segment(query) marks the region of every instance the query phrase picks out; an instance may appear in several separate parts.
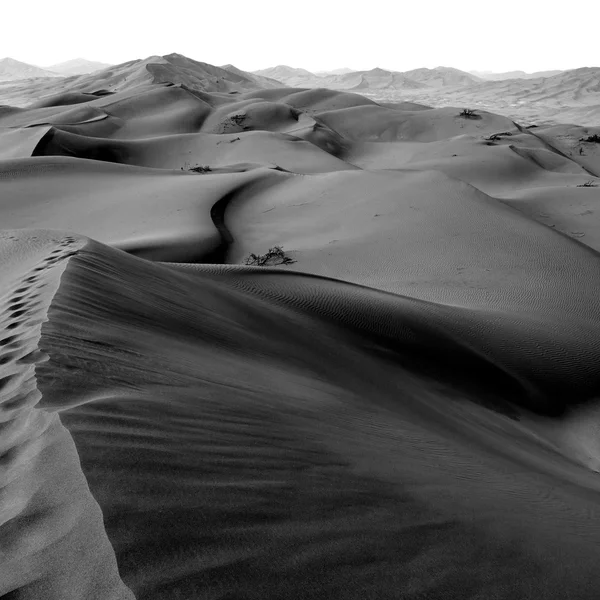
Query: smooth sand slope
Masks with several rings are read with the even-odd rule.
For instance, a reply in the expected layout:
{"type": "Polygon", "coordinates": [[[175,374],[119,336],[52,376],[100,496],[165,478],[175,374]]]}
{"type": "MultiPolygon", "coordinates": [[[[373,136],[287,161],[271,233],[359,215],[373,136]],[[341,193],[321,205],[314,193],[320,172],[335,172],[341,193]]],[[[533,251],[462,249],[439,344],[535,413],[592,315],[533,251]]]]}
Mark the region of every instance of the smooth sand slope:
{"type": "Polygon", "coordinates": [[[500,116],[483,112],[473,119],[459,116],[460,109],[378,104],[351,93],[274,87],[232,94],[148,81],[143,68],[131,87],[87,98],[66,93],[26,109],[0,109],[0,548],[0,596],[12,599],[80,600],[449,599],[596,599],[600,585],[600,438],[600,349],[599,190],[590,141],[586,161],[568,153],[565,129],[532,132],[500,116]],[[292,264],[257,267],[243,265],[249,253],[261,254],[282,245],[292,264]]]}

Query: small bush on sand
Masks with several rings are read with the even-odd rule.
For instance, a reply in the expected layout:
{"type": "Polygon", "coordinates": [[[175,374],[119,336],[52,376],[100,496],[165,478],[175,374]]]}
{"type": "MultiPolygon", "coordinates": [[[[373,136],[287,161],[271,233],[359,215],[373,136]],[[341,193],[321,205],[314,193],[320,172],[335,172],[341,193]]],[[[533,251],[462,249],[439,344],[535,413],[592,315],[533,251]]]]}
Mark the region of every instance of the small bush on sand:
{"type": "Polygon", "coordinates": [[[576,186],[579,187],[584,187],[588,188],[593,187],[598,187],[598,183],[597,185],[593,180],[589,180],[583,184],[580,184],[576,186]]]}
{"type": "Polygon", "coordinates": [[[190,171],[198,173],[207,173],[212,171],[211,167],[207,165],[197,165],[193,167],[189,166],[191,164],[186,162],[183,167],[181,167],[182,172],[183,171],[190,171]]]}
{"type": "Polygon", "coordinates": [[[239,126],[243,125],[246,118],[246,114],[237,114],[229,116],[229,120],[234,124],[239,126]]]}
{"type": "Polygon", "coordinates": [[[600,135],[596,134],[592,134],[594,135],[591,135],[586,138],[581,138],[580,141],[591,143],[600,143],[600,135]]]}
{"type": "Polygon", "coordinates": [[[486,138],[485,139],[489,141],[496,141],[502,139],[503,136],[512,136],[512,132],[500,132],[502,133],[497,133],[493,134],[486,138]]]}
{"type": "Polygon", "coordinates": [[[286,255],[282,247],[280,246],[271,247],[266,254],[258,255],[251,253],[245,260],[245,265],[262,266],[270,266],[295,263],[295,261],[286,255]]]}
{"type": "Polygon", "coordinates": [[[480,116],[476,114],[475,110],[466,108],[459,113],[459,117],[475,119],[480,118],[480,116]]]}

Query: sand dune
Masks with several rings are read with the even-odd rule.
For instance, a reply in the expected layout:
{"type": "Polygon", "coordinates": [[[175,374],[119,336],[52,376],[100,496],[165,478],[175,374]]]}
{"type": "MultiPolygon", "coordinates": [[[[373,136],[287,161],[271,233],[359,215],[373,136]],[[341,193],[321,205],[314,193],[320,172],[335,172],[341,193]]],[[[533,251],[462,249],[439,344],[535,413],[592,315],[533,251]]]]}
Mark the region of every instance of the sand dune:
{"type": "Polygon", "coordinates": [[[356,107],[319,113],[319,120],[352,141],[376,141],[387,142],[405,139],[409,141],[420,142],[438,141],[463,134],[474,133],[492,133],[513,128],[514,124],[508,119],[482,111],[478,115],[478,119],[467,119],[460,117],[460,111],[454,108],[432,109],[425,111],[401,111],[375,105],[356,107]]]}
{"type": "Polygon", "coordinates": [[[33,151],[33,156],[67,156],[157,168],[166,168],[187,170],[199,166],[208,167],[211,172],[229,165],[248,162],[255,162],[268,166],[275,166],[301,173],[317,173],[353,169],[351,165],[331,155],[313,144],[292,135],[260,131],[223,134],[184,134],[156,137],[138,140],[120,140],[85,137],[53,128],[41,139],[33,151]]]}
{"type": "MultiPolygon", "coordinates": [[[[112,92],[120,92],[135,90],[141,94],[141,87],[157,84],[183,85],[189,88],[216,93],[242,92],[258,88],[280,87],[282,82],[234,69],[230,71],[205,63],[193,60],[176,53],[163,56],[153,56],[107,67],[98,71],[67,78],[58,76],[54,79],[38,79],[34,81],[8,81],[0,84],[0,99],[5,103],[21,106],[26,106],[44,98],[67,92],[91,93],[101,90],[112,92]]],[[[23,65],[18,66],[19,77],[22,77],[23,65]]]]}
{"type": "Polygon", "coordinates": [[[458,107],[435,108],[407,102],[385,104],[340,90],[288,88],[244,79],[245,74],[171,55],[123,64],[84,78],[28,107],[0,109],[0,449],[0,597],[32,600],[299,599],[595,599],[599,590],[600,423],[600,289],[597,156],[594,129],[568,125],[531,129],[483,109],[467,119],[458,107]],[[250,254],[263,254],[280,245],[291,263],[261,267],[244,265],[250,254]]]}
{"type": "Polygon", "coordinates": [[[7,228],[43,227],[49,229],[64,228],[93,236],[101,241],[140,252],[153,251],[157,260],[193,260],[213,251],[219,246],[221,239],[210,218],[211,207],[222,197],[235,192],[236,188],[247,185],[270,174],[269,170],[236,174],[199,176],[188,172],[140,168],[91,160],[57,157],[38,157],[27,159],[3,161],[0,165],[0,193],[2,197],[2,223],[7,228]]]}
{"type": "Polygon", "coordinates": [[[4,130],[0,129],[0,160],[15,158],[28,157],[32,156],[35,149],[39,142],[49,131],[51,127],[24,128],[17,128],[4,130]]]}

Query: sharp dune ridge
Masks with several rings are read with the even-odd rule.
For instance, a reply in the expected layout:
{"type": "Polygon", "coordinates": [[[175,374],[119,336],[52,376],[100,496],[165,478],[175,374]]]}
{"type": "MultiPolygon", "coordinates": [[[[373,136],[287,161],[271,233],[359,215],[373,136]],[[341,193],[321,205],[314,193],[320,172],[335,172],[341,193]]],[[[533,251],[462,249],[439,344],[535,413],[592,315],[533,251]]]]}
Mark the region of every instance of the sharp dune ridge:
{"type": "MultiPolygon", "coordinates": [[[[485,110],[464,113],[463,106],[435,107],[406,99],[389,102],[326,87],[289,87],[271,79],[276,73],[247,74],[231,65],[216,67],[175,54],[131,62],[69,79],[71,84],[22,107],[0,108],[0,596],[25,600],[302,599],[596,599],[599,587],[600,497],[600,313],[599,128],[584,124],[528,128],[517,119],[485,110]],[[278,248],[266,267],[245,263],[278,248]]],[[[442,68],[414,75],[434,81],[463,74],[442,68]]],[[[362,79],[389,77],[377,71],[362,79]]]]}

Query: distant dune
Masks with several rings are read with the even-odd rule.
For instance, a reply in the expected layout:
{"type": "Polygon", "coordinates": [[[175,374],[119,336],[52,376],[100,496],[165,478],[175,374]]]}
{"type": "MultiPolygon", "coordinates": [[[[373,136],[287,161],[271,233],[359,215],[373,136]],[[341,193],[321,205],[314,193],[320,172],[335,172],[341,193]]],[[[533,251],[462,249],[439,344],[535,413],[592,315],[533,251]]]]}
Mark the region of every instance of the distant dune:
{"type": "Polygon", "coordinates": [[[49,66],[47,70],[57,73],[64,76],[69,76],[93,73],[94,72],[110,67],[110,64],[95,61],[91,61],[81,58],[77,58],[49,66]]]}
{"type": "Polygon", "coordinates": [[[314,74],[321,76],[328,75],[340,75],[350,73],[356,70],[345,67],[342,67],[344,68],[340,68],[327,71],[319,71],[314,74]]]}
{"type": "Polygon", "coordinates": [[[435,88],[445,87],[462,86],[471,85],[480,81],[480,78],[460,70],[446,67],[439,67],[432,69],[426,69],[422,68],[404,72],[405,76],[411,79],[435,88]]]}
{"type": "Polygon", "coordinates": [[[172,53],[109,67],[92,74],[5,84],[22,106],[0,105],[0,591],[6,600],[390,600],[394,599],[597,600],[600,584],[600,401],[600,126],[564,124],[535,126],[465,102],[472,90],[505,99],[530,94],[531,102],[568,102],[593,109],[597,68],[566,72],[546,79],[472,82],[462,72],[441,68],[404,74],[382,69],[320,76],[278,66],[274,72],[249,74],[229,64],[221,68],[172,53]],[[434,106],[408,97],[445,94],[462,99],[454,105],[434,106]],[[314,77],[320,85],[292,88],[277,78],[314,77]],[[374,97],[391,91],[389,102],[374,97]]]}

